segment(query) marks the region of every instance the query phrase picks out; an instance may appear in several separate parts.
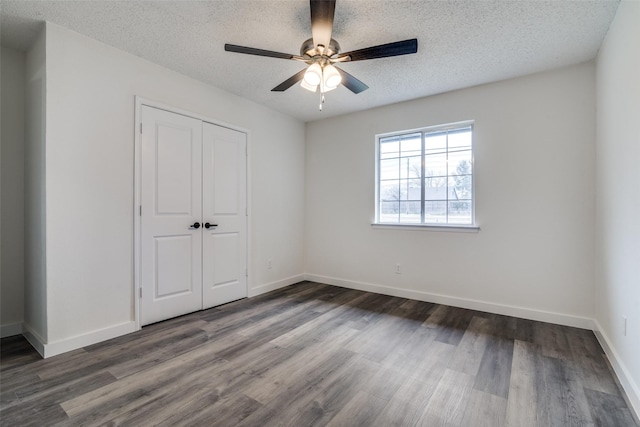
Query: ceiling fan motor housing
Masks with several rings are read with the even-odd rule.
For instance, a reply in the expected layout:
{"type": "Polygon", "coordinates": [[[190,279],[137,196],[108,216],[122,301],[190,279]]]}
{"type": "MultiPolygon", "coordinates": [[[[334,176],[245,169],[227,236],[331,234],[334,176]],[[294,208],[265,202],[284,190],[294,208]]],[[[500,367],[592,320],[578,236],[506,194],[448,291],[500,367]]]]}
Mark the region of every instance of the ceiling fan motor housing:
{"type": "Polygon", "coordinates": [[[307,56],[311,57],[322,56],[330,57],[340,52],[340,45],[335,39],[331,39],[330,43],[328,47],[324,47],[321,45],[315,46],[312,38],[309,38],[302,43],[300,50],[300,56],[307,56]]]}

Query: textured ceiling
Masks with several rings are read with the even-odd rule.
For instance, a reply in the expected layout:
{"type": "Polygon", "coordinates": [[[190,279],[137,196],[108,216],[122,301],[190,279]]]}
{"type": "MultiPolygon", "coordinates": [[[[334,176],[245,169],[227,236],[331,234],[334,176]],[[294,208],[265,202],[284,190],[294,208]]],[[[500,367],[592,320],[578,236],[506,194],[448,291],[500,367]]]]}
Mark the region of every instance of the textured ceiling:
{"type": "Polygon", "coordinates": [[[298,54],[302,42],[310,37],[309,4],[307,0],[139,1],[53,1],[1,0],[1,45],[21,50],[27,50],[45,20],[55,23],[161,65],[305,121],[310,121],[522,75],[590,60],[596,56],[618,5],[618,0],[489,1],[465,0],[451,1],[337,0],[333,36],[345,51],[411,38],[418,38],[418,54],[342,64],[344,69],[369,85],[369,89],[356,96],[342,86],[327,94],[324,111],[318,112],[318,96],[296,85],[283,93],[270,92],[272,88],[303,68],[303,64],[294,61],[237,54],[223,51],[224,42],[293,54],[298,54]]]}

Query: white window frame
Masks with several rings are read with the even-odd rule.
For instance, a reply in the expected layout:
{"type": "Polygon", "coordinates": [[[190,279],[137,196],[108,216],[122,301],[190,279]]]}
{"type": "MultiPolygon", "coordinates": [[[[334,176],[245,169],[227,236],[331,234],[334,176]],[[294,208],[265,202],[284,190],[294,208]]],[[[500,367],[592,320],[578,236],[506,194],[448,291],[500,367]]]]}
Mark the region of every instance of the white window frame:
{"type": "MultiPolygon", "coordinates": [[[[380,134],[375,135],[375,200],[373,228],[404,229],[447,231],[477,232],[480,229],[476,221],[476,191],[475,178],[476,174],[475,163],[475,139],[474,120],[464,121],[415,129],[398,131],[380,134]],[[429,223],[392,223],[380,222],[380,140],[383,139],[396,136],[401,136],[413,133],[421,133],[422,143],[422,162],[424,163],[424,135],[430,133],[456,130],[470,127],[472,133],[471,150],[471,159],[472,169],[471,180],[472,184],[471,207],[471,224],[429,223]]],[[[424,191],[424,165],[423,163],[422,180],[421,203],[424,207],[425,198],[424,191]]]]}

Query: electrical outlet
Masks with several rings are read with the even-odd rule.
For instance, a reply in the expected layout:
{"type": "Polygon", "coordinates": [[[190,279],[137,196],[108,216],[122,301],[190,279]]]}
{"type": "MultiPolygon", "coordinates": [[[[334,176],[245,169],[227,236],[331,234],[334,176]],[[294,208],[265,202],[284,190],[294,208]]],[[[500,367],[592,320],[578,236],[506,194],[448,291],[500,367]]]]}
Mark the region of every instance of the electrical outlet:
{"type": "Polygon", "coordinates": [[[627,317],[624,316],[622,317],[623,321],[623,336],[627,336],[627,317]]]}
{"type": "Polygon", "coordinates": [[[401,267],[399,263],[398,262],[395,266],[395,274],[401,274],[401,267]]]}
{"type": "Polygon", "coordinates": [[[272,269],[272,260],[270,259],[268,260],[267,261],[267,267],[268,269],[272,269]]]}

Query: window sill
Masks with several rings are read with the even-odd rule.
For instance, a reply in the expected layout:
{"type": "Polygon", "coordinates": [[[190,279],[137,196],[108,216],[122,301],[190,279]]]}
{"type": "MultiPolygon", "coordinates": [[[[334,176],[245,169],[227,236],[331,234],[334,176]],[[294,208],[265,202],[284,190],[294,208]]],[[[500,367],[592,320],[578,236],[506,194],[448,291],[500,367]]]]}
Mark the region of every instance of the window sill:
{"type": "Polygon", "coordinates": [[[449,232],[476,233],[480,231],[480,227],[473,225],[448,225],[418,224],[396,224],[374,223],[370,225],[375,229],[385,229],[408,230],[430,231],[449,232]]]}

